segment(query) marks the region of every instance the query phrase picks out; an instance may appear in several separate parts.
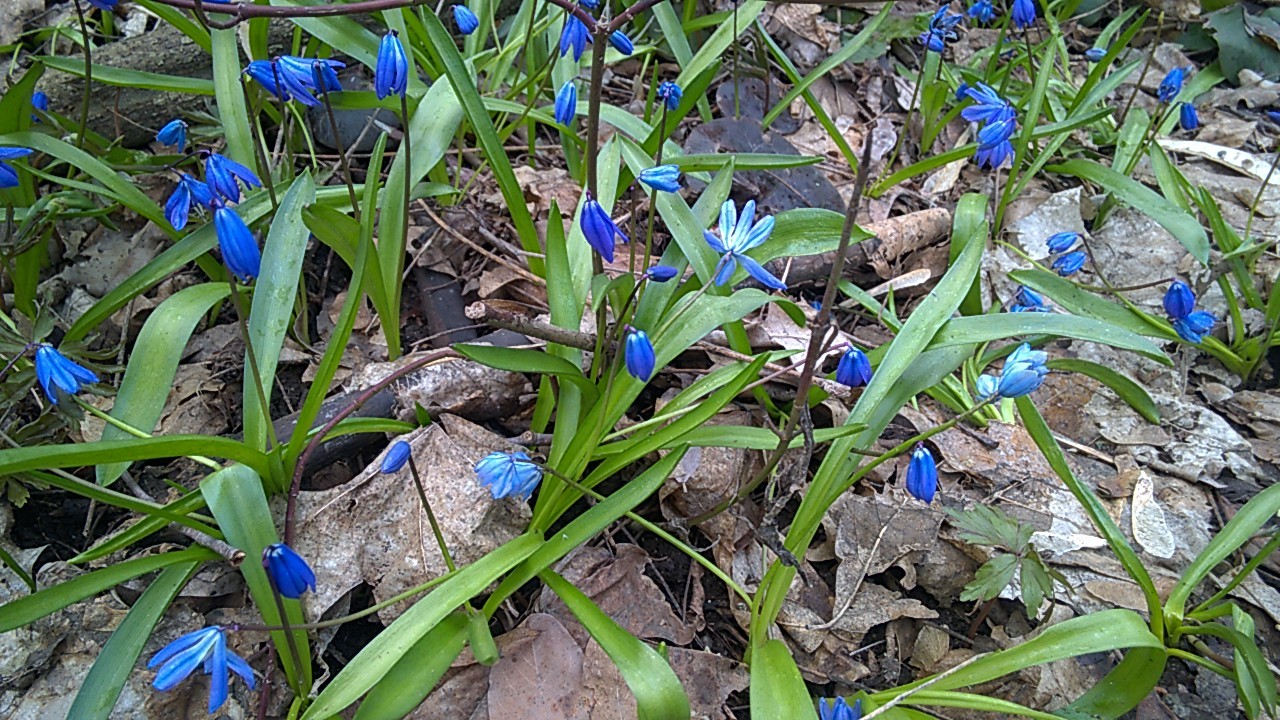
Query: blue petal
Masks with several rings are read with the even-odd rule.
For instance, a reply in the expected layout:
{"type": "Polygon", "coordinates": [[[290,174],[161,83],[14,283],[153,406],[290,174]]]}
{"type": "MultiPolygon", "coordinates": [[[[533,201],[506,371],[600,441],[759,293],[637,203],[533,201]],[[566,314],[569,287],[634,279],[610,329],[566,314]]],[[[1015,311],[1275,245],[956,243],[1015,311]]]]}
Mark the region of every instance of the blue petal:
{"type": "Polygon", "coordinates": [[[725,249],[720,252],[727,252],[732,246],[732,236],[737,223],[737,210],[732,200],[726,200],[721,207],[719,222],[719,234],[725,249]]]}
{"type": "Polygon", "coordinates": [[[729,250],[725,245],[720,238],[708,230],[704,230],[704,238],[712,249],[718,254],[722,255],[729,252],[729,250]]]}
{"type": "Polygon", "coordinates": [[[727,283],[731,279],[737,268],[737,262],[733,253],[727,253],[722,258],[718,266],[718,270],[714,279],[715,286],[721,286],[727,283]]]}
{"type": "Polygon", "coordinates": [[[761,265],[747,255],[735,255],[751,277],[752,277],[762,284],[776,290],[786,290],[786,284],[773,275],[761,265]]]}
{"type": "Polygon", "coordinates": [[[188,222],[191,200],[191,195],[184,183],[179,183],[165,205],[165,217],[176,230],[182,230],[188,222]]]}
{"type": "MultiPolygon", "coordinates": [[[[189,643],[184,647],[166,657],[162,666],[153,681],[153,687],[162,692],[172,689],[189,676],[196,668],[200,666],[214,649],[222,635],[220,628],[210,627],[179,639],[179,641],[198,634],[194,643],[189,643]]],[[[167,647],[153,659],[149,666],[157,661],[169,648],[167,647]]]]}
{"type": "Polygon", "coordinates": [[[775,224],[775,220],[773,216],[766,216],[754,224],[746,234],[740,245],[735,247],[735,251],[741,253],[755,248],[767,240],[773,231],[775,224]]]}

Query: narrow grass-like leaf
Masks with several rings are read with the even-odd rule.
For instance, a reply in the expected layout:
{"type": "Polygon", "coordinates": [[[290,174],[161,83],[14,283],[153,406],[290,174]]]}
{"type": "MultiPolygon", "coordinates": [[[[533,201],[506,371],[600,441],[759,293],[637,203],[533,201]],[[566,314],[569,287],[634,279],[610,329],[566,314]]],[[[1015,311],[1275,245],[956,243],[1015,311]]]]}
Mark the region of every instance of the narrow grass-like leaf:
{"type": "Polygon", "coordinates": [[[226,438],[198,435],[172,435],[145,439],[135,439],[0,449],[0,476],[34,470],[88,466],[101,463],[158,459],[198,455],[226,458],[265,472],[268,466],[266,455],[239,442],[226,438]]]}
{"type": "MultiPolygon", "coordinates": [[[[95,63],[92,67],[92,78],[95,83],[99,81],[107,85],[165,92],[170,92],[210,96],[215,94],[213,80],[169,75],[127,68],[120,68],[101,65],[95,63]]],[[[49,67],[79,77],[84,77],[85,69],[83,58],[76,56],[40,56],[40,60],[49,67]]]]}
{"type": "Polygon", "coordinates": [[[587,398],[594,399],[596,387],[583,374],[580,368],[567,360],[538,350],[466,344],[457,344],[452,347],[461,354],[484,365],[498,369],[513,372],[547,374],[577,384],[587,398]]]}
{"type": "Polygon", "coordinates": [[[1172,340],[1177,338],[1176,334],[1146,320],[1126,307],[1100,297],[1051,272],[1034,269],[1024,269],[1008,273],[1011,279],[1046,295],[1064,309],[1076,315],[1092,317],[1141,335],[1172,340]]]}
{"type": "MultiPolygon", "coordinates": [[[[239,163],[251,168],[256,167],[253,140],[246,103],[241,82],[242,64],[240,60],[236,28],[210,30],[212,53],[213,81],[219,118],[227,144],[224,154],[239,163]]],[[[271,182],[271,178],[263,177],[262,182],[271,182]]]]}
{"type": "Polygon", "coordinates": [[[1052,335],[1100,343],[1135,352],[1166,365],[1172,365],[1172,361],[1155,345],[1148,340],[1124,327],[1091,318],[1071,315],[1028,313],[1002,313],[953,318],[940,328],[928,346],[932,349],[954,345],[972,344],[1029,335],[1052,335]]]}
{"type": "Polygon", "coordinates": [[[1123,374],[1106,366],[1089,361],[1075,358],[1060,358],[1049,360],[1046,364],[1050,369],[1083,374],[1105,384],[1145,419],[1155,425],[1160,422],[1160,413],[1158,407],[1143,387],[1123,374]]]}
{"type": "MultiPolygon", "coordinates": [[[[124,530],[97,541],[93,546],[67,561],[71,564],[82,564],[105,557],[121,549],[129,547],[140,540],[164,528],[172,521],[187,525],[218,539],[223,539],[220,530],[205,525],[188,516],[204,508],[204,499],[199,493],[193,492],[155,509],[140,509],[144,517],[124,530]]],[[[66,480],[51,473],[32,473],[55,487],[62,487],[55,480],[66,480]]],[[[90,488],[99,493],[115,493],[92,483],[82,482],[81,486],[90,488]]],[[[95,497],[89,492],[82,492],[87,497],[95,497]]],[[[76,488],[65,488],[74,492],[76,488]]],[[[121,507],[128,507],[122,501],[121,507]]]]}
{"type": "Polygon", "coordinates": [[[410,648],[382,679],[376,683],[361,702],[353,720],[398,720],[405,717],[421,704],[466,645],[467,635],[467,617],[463,611],[454,611],[410,648]]]}
{"type": "Polygon", "coordinates": [[[785,708],[785,716],[792,720],[816,720],[817,716],[810,695],[797,666],[786,645],[779,639],[770,639],[763,644],[752,648],[750,668],[750,703],[753,717],[774,717],[785,708]]]}

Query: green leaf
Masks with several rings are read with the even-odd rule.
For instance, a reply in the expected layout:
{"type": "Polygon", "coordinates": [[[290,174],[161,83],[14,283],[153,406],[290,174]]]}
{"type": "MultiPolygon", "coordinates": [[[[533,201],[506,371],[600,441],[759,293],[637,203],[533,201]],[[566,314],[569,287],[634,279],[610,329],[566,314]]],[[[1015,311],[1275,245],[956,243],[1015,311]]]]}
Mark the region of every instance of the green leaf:
{"type": "Polygon", "coordinates": [[[1130,650],[1118,666],[1086,693],[1058,712],[1062,717],[1084,720],[1115,720],[1136,707],[1160,682],[1168,657],[1163,647],[1157,648],[1142,647],[1130,650]]]}
{"type": "Polygon", "coordinates": [[[1066,337],[1101,343],[1122,349],[1130,350],[1168,366],[1172,366],[1172,362],[1159,348],[1148,340],[1126,328],[1092,318],[1059,314],[1027,313],[1001,313],[988,315],[952,318],[938,330],[927,348],[932,349],[954,345],[972,344],[1029,335],[1048,335],[1066,337]]]}
{"type": "Polygon", "coordinates": [[[752,717],[776,717],[780,709],[785,708],[788,720],[816,720],[817,716],[813,703],[799,670],[786,645],[779,639],[771,639],[759,646],[752,648],[750,661],[750,701],[752,717]]]}
{"type": "Polygon", "coordinates": [[[1022,596],[1027,616],[1031,620],[1036,617],[1045,597],[1052,597],[1053,589],[1053,580],[1037,554],[1032,554],[1022,558],[1019,564],[1019,575],[1022,588],[1022,596]]]}
{"type": "MultiPolygon", "coordinates": [[[[210,96],[215,94],[213,80],[169,75],[127,68],[118,68],[94,63],[92,67],[92,80],[113,86],[158,91],[210,96]]],[[[82,56],[40,56],[39,60],[49,67],[79,77],[84,77],[85,65],[82,56]]]]}
{"type": "MultiPolygon", "coordinates": [[[[363,242],[361,235],[361,224],[350,216],[336,209],[321,205],[313,205],[303,210],[304,222],[317,239],[333,249],[354,272],[360,246],[363,242]]],[[[368,281],[367,293],[380,317],[394,317],[389,310],[387,294],[381,273],[376,270],[376,248],[374,253],[366,253],[365,265],[368,281]]]]}
{"type": "Polygon", "coordinates": [[[1073,358],[1050,359],[1046,364],[1050,369],[1083,374],[1105,384],[1145,419],[1155,425],[1161,421],[1158,407],[1143,387],[1126,376],[1108,367],[1090,361],[1073,358]]]}
{"type": "Polygon", "coordinates": [[[224,458],[243,463],[256,470],[267,472],[268,462],[266,455],[230,438],[199,435],[171,435],[162,437],[16,448],[0,449],[0,476],[35,470],[88,466],[103,463],[144,460],[200,455],[224,458]]]}
{"type": "MultiPolygon", "coordinates": [[[[255,167],[254,141],[249,122],[249,116],[241,83],[241,71],[242,65],[239,54],[236,28],[211,29],[213,80],[215,92],[215,103],[219,113],[219,118],[227,144],[224,154],[239,163],[251,168],[255,167]]],[[[262,177],[263,183],[272,182],[270,177],[262,177]]]]}
{"type": "Polygon", "coordinates": [[[1021,530],[1024,526],[1000,508],[979,504],[960,512],[946,509],[954,525],[962,530],[959,538],[967,543],[1002,547],[1012,552],[1021,552],[1027,538],[1021,530]]]}
{"type": "Polygon", "coordinates": [[[1092,161],[1081,159],[1072,159],[1064,163],[1047,167],[1049,171],[1073,176],[1099,184],[1121,201],[1148,215],[1170,233],[1202,264],[1208,265],[1209,251],[1209,242],[1207,234],[1196,218],[1144,185],[1112,169],[1092,161]]]}
{"type": "MultiPolygon", "coordinates": [[[[214,304],[226,298],[231,289],[223,283],[205,283],[184,289],[164,300],[147,319],[134,344],[126,370],[110,414],[130,426],[149,433],[155,428],[171,389],[178,365],[194,328],[214,304]]],[[[96,468],[97,483],[110,486],[128,467],[129,463],[101,463],[96,468]]],[[[101,439],[106,441],[121,440],[132,436],[113,425],[106,424],[101,439]]]]}
{"type": "Polygon", "coordinates": [[[1277,703],[1277,687],[1275,678],[1255,641],[1256,629],[1252,616],[1232,603],[1232,618],[1235,634],[1232,642],[1238,694],[1247,707],[1254,709],[1248,715],[1255,718],[1260,714],[1259,710],[1265,710],[1268,716],[1274,717],[1277,703]]]}
{"type": "Polygon", "coordinates": [[[993,599],[999,595],[1001,591],[1009,585],[1017,568],[1018,558],[1014,554],[1002,553],[994,557],[979,567],[973,580],[966,585],[960,596],[960,601],[984,601],[993,599]]]}
{"type": "Polygon", "coordinates": [[[681,684],[667,661],[654,650],[621,627],[583,593],[556,573],[548,569],[538,575],[563,602],[612,660],[635,697],[639,720],[687,720],[690,716],[689,703],[681,684]]]}
{"type": "Polygon", "coordinates": [[[1174,332],[1149,322],[1126,307],[1104,299],[1051,272],[1035,269],[1010,271],[1011,279],[1048,296],[1064,309],[1076,315],[1087,316],[1107,322],[1144,336],[1173,340],[1178,338],[1174,332]]]}
{"type": "Polygon", "coordinates": [[[462,611],[455,611],[449,615],[408,650],[404,655],[368,693],[357,709],[353,720],[398,720],[408,715],[422,703],[467,644],[467,617],[462,611]]]}
{"type": "Polygon", "coordinates": [[[580,387],[589,402],[593,400],[596,393],[595,385],[584,376],[580,368],[567,360],[539,350],[466,344],[457,344],[452,347],[462,355],[490,367],[511,372],[548,374],[572,382],[580,387]]]}
{"type": "Polygon", "coordinates": [[[663,163],[674,165],[686,172],[717,171],[730,165],[739,170],[779,170],[814,165],[822,162],[825,158],[821,156],[759,153],[718,153],[714,154],[693,154],[670,157],[664,157],[663,163]]]}

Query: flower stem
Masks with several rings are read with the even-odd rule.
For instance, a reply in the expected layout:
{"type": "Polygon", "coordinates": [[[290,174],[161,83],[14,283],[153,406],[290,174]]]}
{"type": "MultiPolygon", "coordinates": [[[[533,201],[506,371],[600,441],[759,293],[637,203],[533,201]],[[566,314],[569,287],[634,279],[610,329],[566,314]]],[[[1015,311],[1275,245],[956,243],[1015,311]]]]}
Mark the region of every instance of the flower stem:
{"type": "Polygon", "coordinates": [[[74,4],[80,29],[82,34],[85,66],[84,84],[81,103],[79,122],[79,127],[76,134],[76,149],[83,149],[87,126],[91,96],[92,72],[92,61],[91,40],[88,30],[83,9],[79,0],[75,0],[74,4]]]}
{"type": "MultiPolygon", "coordinates": [[[[269,573],[267,573],[272,592],[281,622],[281,629],[286,639],[287,646],[294,664],[295,672],[299,675],[297,679],[299,685],[294,686],[294,691],[301,697],[305,697],[308,689],[301,687],[302,665],[302,656],[297,646],[293,630],[290,624],[283,598],[271,577],[269,573]]],[[[292,682],[295,678],[289,678],[292,682]]]]}
{"type": "MultiPolygon", "coordinates": [[[[90,404],[78,396],[73,396],[77,403],[85,410],[107,423],[135,437],[142,439],[150,439],[152,435],[108,414],[100,409],[90,404]]],[[[221,465],[206,456],[189,455],[188,458],[206,466],[215,471],[223,469],[221,465]]]]}
{"type": "MultiPolygon", "coordinates": [[[[354,187],[353,177],[334,112],[329,93],[322,90],[321,94],[326,111],[333,137],[334,146],[338,153],[341,168],[345,179],[354,218],[357,222],[361,221],[359,204],[354,187]]],[[[313,73],[317,88],[324,88],[318,67],[313,67],[313,73]]],[[[318,66],[318,61],[313,65],[318,66]]]]}
{"type": "Polygon", "coordinates": [[[411,473],[419,498],[424,509],[447,568],[450,573],[455,572],[457,569],[449,551],[447,545],[436,517],[427,498],[414,458],[411,453],[408,461],[411,473]]]}

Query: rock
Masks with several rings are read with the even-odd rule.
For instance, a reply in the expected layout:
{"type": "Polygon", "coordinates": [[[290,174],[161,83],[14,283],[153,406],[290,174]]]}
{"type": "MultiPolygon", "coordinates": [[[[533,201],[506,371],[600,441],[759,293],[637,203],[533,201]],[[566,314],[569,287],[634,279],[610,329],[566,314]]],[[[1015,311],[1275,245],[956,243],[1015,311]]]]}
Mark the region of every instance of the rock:
{"type": "Polygon", "coordinates": [[[27,19],[44,10],[44,3],[40,0],[0,0],[0,26],[0,45],[8,45],[17,41],[23,30],[23,26],[27,19]]]}

